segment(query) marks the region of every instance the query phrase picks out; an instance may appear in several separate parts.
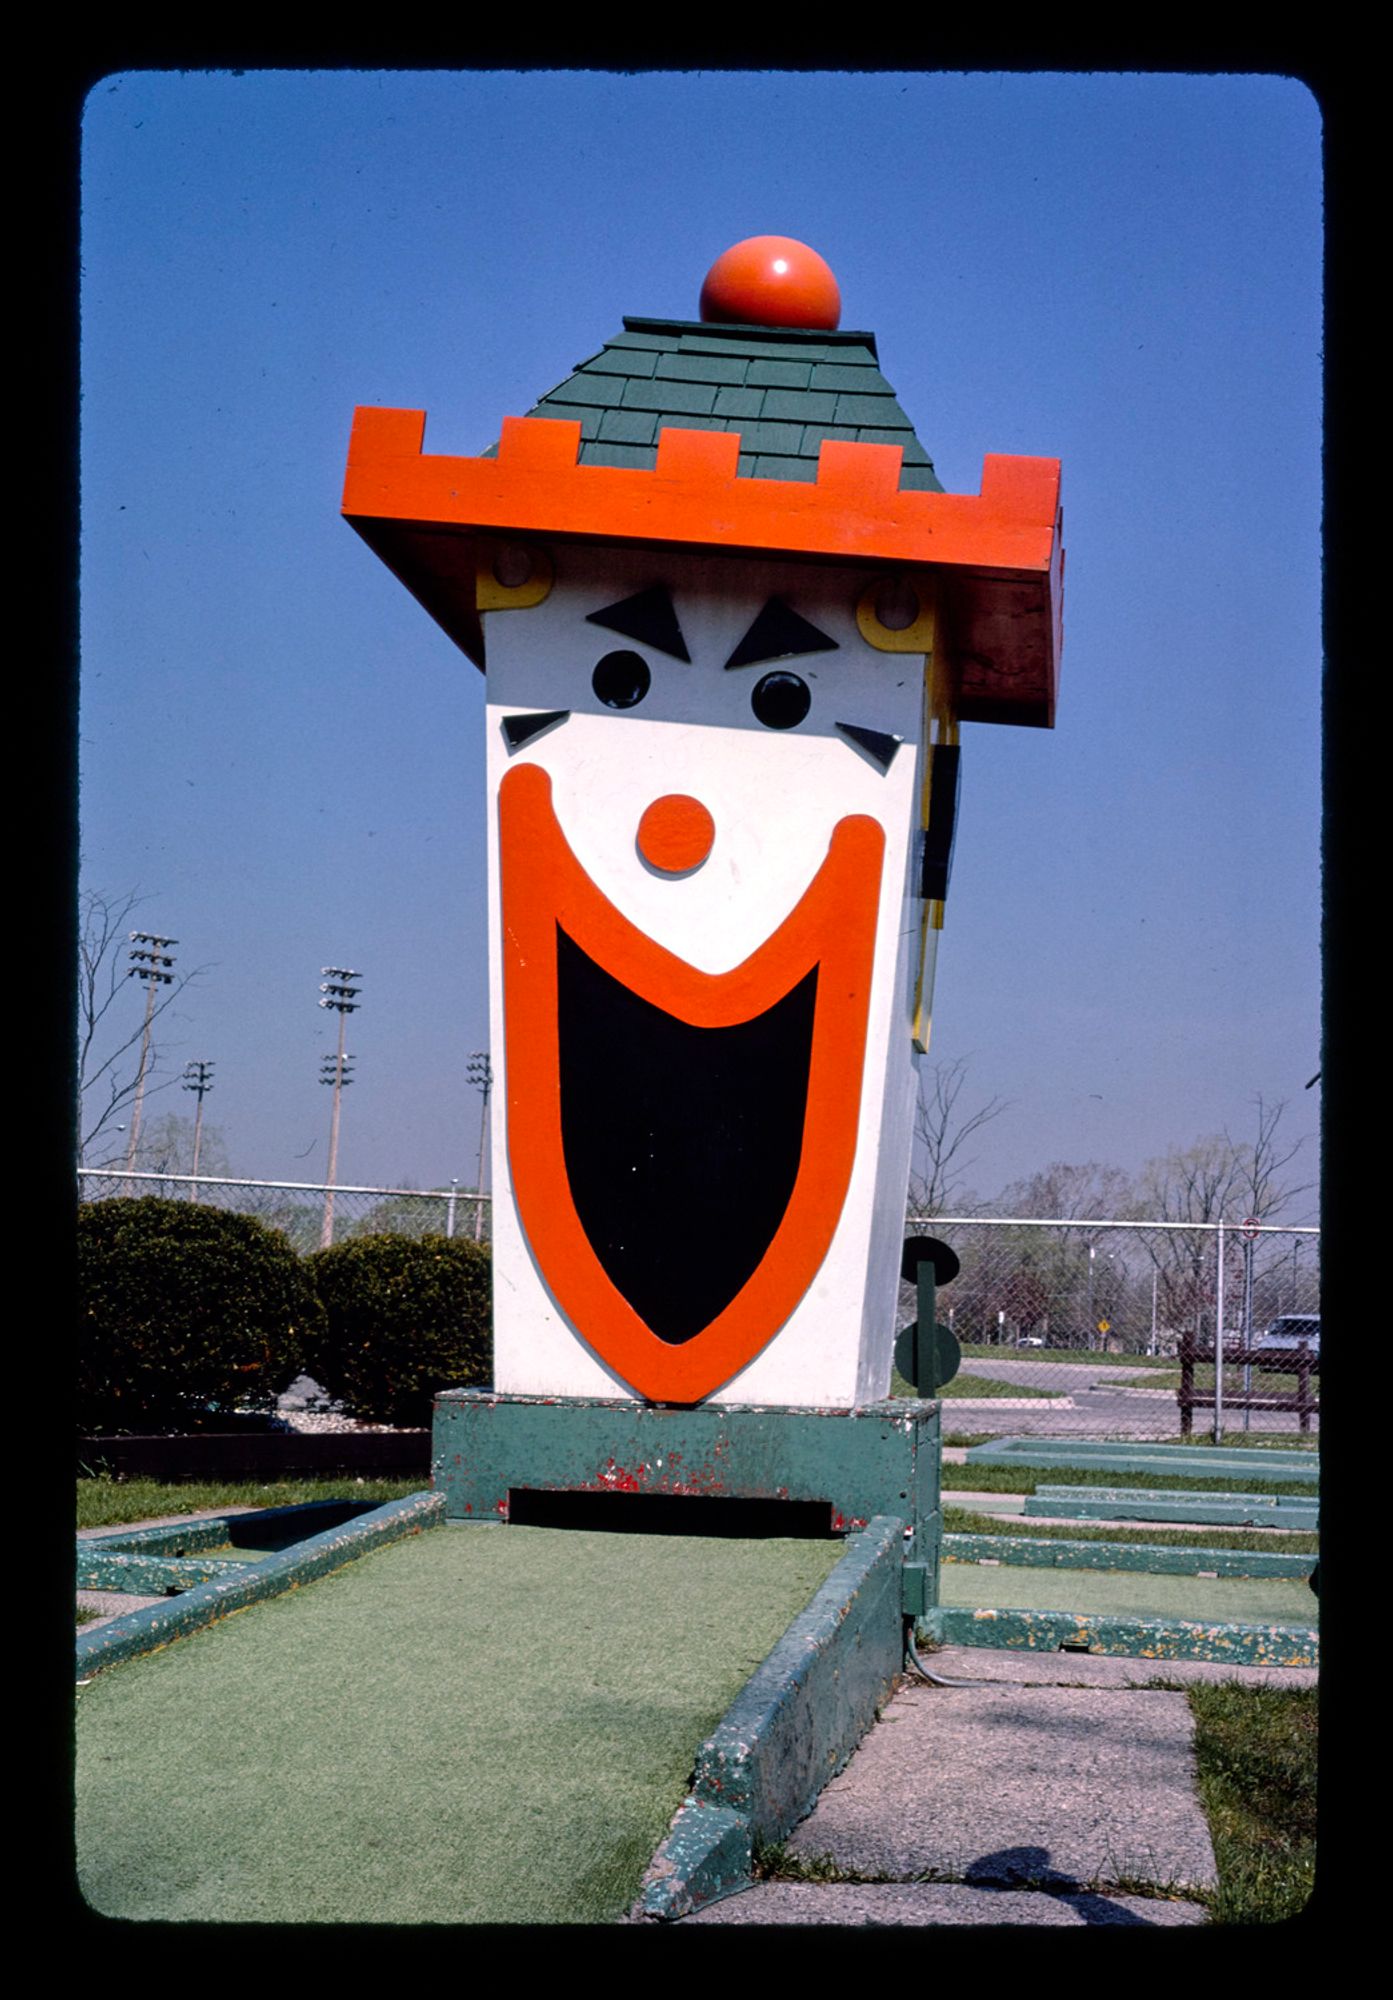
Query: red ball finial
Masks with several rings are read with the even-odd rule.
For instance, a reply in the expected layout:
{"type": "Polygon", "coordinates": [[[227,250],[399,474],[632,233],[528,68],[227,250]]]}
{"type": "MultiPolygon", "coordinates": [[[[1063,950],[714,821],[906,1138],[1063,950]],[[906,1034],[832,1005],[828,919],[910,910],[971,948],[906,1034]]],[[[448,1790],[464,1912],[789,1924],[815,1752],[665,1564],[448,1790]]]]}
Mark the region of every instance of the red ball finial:
{"type": "Polygon", "coordinates": [[[723,253],[707,272],[700,296],[700,317],[704,323],[730,323],[835,330],[840,322],[841,300],[836,278],[823,258],[802,242],[782,236],[760,236],[741,241],[723,253]]]}

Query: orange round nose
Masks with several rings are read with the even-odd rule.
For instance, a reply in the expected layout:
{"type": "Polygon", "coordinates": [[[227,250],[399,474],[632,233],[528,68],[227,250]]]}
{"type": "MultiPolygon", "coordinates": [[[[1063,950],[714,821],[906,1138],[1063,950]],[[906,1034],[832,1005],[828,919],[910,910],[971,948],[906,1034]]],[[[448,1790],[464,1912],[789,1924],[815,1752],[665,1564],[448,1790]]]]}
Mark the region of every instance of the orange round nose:
{"type": "Polygon", "coordinates": [[[708,809],[697,799],[688,795],[673,794],[660,797],[647,807],[639,821],[637,843],[640,854],[654,868],[668,874],[679,874],[691,871],[703,863],[709,854],[714,840],[714,821],[708,809]]]}

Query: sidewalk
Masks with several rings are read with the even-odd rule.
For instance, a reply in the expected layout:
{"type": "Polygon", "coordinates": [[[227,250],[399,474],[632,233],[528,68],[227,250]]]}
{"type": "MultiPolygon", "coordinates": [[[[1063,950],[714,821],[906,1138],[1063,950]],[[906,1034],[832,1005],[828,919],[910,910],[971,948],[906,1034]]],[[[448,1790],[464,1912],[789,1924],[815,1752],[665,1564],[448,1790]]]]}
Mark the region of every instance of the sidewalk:
{"type": "Polygon", "coordinates": [[[1204,1923],[1206,1910],[1183,1891],[1213,1889],[1217,1878],[1208,1827],[1196,1793],[1192,1719],[1184,1693],[1147,1687],[1149,1681],[1240,1680],[1294,1687],[1314,1684],[1316,1671],[952,1647],[926,1658],[930,1672],[977,1685],[941,1689],[908,1680],[784,1848],[792,1867],[823,1879],[764,1882],[682,1920],[688,1923],[865,1926],[999,1925],[1175,1926],[1204,1923]]]}

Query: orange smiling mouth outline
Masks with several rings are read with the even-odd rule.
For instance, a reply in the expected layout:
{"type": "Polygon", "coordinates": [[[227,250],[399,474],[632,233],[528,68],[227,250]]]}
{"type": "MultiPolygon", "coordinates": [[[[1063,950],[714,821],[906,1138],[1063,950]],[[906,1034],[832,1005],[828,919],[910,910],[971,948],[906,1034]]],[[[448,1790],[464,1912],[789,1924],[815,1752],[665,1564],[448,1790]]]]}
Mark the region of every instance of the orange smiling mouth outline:
{"type": "Polygon", "coordinates": [[[803,1298],[825,1256],[839,1221],[855,1157],[877,916],[885,842],[880,824],[866,815],[846,815],[833,829],[826,856],[801,899],[780,926],[742,963],[724,974],[704,973],[661,946],[620,913],[581,867],[555,817],[548,772],[530,763],[507,771],[499,788],[500,855],[508,1161],[520,1221],[541,1274],[569,1323],[606,1365],[639,1395],[653,1402],[695,1404],[725,1384],[769,1343],[803,1298]],[[814,969],[817,974],[802,1145],[791,1195],[766,1250],[742,1288],[700,1331],[676,1346],[658,1337],[611,1280],[579,1219],[563,1146],[557,956],[559,929],[628,992],[693,1028],[729,1028],[764,1015],[814,969]]]}

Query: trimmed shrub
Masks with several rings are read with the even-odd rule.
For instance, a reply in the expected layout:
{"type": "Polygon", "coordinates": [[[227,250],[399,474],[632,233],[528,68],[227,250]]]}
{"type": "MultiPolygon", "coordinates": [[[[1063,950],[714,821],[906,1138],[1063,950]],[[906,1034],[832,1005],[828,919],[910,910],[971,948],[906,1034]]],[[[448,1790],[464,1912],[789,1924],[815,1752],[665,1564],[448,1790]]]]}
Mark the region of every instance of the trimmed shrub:
{"type": "Polygon", "coordinates": [[[323,1317],[309,1274],[283,1235],[254,1218],[197,1204],[145,1197],[106,1199],[79,1207],[77,1235],[78,1321],[78,1428],[89,1433],[201,1428],[237,1409],[267,1410],[304,1366],[323,1317]]]}
{"type": "Polygon", "coordinates": [[[360,1420],[410,1427],[429,1425],[434,1394],[438,1389],[482,1386],[491,1379],[491,1259],[488,1249],[468,1239],[379,1235],[356,1238],[314,1254],[309,1261],[326,1315],[325,1332],[310,1364],[314,1378],[360,1420]]]}

